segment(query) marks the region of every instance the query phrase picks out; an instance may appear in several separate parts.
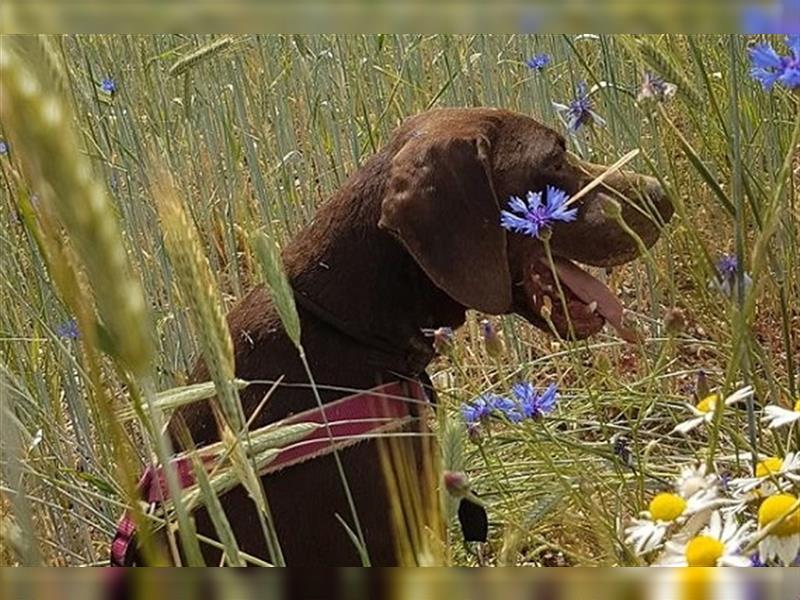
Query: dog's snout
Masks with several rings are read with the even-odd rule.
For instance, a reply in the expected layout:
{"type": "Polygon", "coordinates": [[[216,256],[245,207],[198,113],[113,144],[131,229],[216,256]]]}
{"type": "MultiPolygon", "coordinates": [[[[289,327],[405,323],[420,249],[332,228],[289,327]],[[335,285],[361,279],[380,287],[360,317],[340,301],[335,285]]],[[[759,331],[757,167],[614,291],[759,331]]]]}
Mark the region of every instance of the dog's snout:
{"type": "Polygon", "coordinates": [[[651,176],[641,175],[641,189],[643,194],[647,200],[657,212],[662,224],[667,223],[673,215],[674,209],[666,191],[657,178],[651,176]]]}
{"type": "Polygon", "coordinates": [[[655,201],[661,200],[665,195],[664,190],[659,181],[655,177],[647,176],[643,176],[644,182],[644,190],[648,197],[655,201]]]}

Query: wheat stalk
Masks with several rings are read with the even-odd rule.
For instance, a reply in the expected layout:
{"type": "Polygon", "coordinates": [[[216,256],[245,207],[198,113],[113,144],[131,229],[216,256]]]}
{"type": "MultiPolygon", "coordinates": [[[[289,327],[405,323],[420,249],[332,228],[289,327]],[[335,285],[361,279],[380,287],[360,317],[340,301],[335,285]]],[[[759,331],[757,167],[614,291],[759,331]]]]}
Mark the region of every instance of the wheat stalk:
{"type": "Polygon", "coordinates": [[[163,227],[165,244],[176,274],[176,281],[184,299],[190,309],[189,314],[199,338],[206,366],[217,391],[217,402],[211,403],[219,425],[222,441],[229,451],[232,468],[258,508],[264,531],[273,558],[282,563],[277,536],[253,457],[247,455],[240,440],[250,441],[235,380],[235,369],[233,343],[225,320],[218,302],[219,294],[208,260],[204,253],[196,230],[185,210],[170,175],[157,169],[154,190],[163,227]]]}
{"type": "Polygon", "coordinates": [[[0,104],[0,116],[8,128],[21,157],[27,179],[36,183],[39,196],[51,207],[65,227],[81,261],[93,291],[101,321],[109,336],[109,352],[137,377],[149,373],[153,350],[149,317],[140,283],[133,274],[117,218],[104,188],[93,176],[91,166],[81,150],[81,145],[60,99],[43,88],[35,75],[12,50],[6,48],[0,55],[0,82],[3,100],[0,104]]]}
{"type": "Polygon", "coordinates": [[[294,297],[294,292],[282,266],[279,248],[273,239],[264,231],[258,231],[251,236],[250,241],[262,270],[271,297],[278,312],[287,334],[297,348],[301,348],[301,327],[294,297]]]}
{"type": "Polygon", "coordinates": [[[184,73],[193,68],[200,63],[229,48],[236,39],[230,36],[218,39],[202,47],[177,61],[169,68],[169,75],[176,77],[184,73]]]}
{"type": "Polygon", "coordinates": [[[221,409],[227,425],[236,432],[242,430],[244,419],[234,382],[235,372],[233,345],[227,325],[218,301],[219,293],[207,258],[204,253],[194,225],[190,220],[177,193],[171,178],[167,173],[161,172],[156,179],[154,192],[164,232],[164,241],[176,275],[176,281],[184,300],[190,308],[189,315],[199,338],[204,360],[210,376],[215,385],[221,409]]]}
{"type": "MultiPolygon", "coordinates": [[[[139,505],[135,484],[138,470],[121,424],[115,419],[95,348],[102,335],[105,350],[115,359],[122,371],[134,376],[128,379],[132,395],[137,396],[137,384],[148,386],[153,351],[148,312],[145,307],[143,292],[129,262],[118,221],[104,187],[96,180],[73,127],[69,105],[58,93],[45,87],[36,69],[29,66],[16,49],[6,47],[0,54],[0,114],[20,157],[25,176],[40,197],[38,210],[24,196],[19,199],[20,209],[34,234],[52,277],[63,299],[76,315],[85,339],[83,347],[92,388],[90,405],[96,418],[97,434],[101,447],[108,446],[134,517],[148,540],[147,525],[139,505]],[[97,308],[99,323],[92,317],[92,306],[97,308]]],[[[159,459],[166,460],[168,446],[157,444],[159,459]]],[[[171,478],[171,489],[177,489],[175,478],[171,478]]],[[[145,555],[152,554],[145,543],[145,555]]],[[[34,46],[34,50],[44,50],[44,46],[34,46]]]]}

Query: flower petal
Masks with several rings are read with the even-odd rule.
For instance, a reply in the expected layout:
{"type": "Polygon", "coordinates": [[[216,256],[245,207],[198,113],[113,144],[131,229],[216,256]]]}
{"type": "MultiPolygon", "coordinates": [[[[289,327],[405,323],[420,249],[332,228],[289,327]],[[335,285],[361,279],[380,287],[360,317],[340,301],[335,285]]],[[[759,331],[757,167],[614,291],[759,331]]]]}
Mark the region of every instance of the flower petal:
{"type": "Polygon", "coordinates": [[[520,198],[516,196],[510,196],[508,203],[510,210],[516,213],[524,215],[527,210],[527,206],[524,201],[520,198]]]}
{"type": "Polygon", "coordinates": [[[800,34],[792,34],[786,36],[786,42],[793,55],[796,60],[800,61],[800,34]]]}
{"type": "Polygon", "coordinates": [[[767,426],[774,429],[782,427],[786,425],[800,420],[800,412],[786,409],[776,405],[769,405],[764,408],[764,415],[761,420],[767,422],[767,426]]]}
{"type": "Polygon", "coordinates": [[[753,395],[753,390],[752,386],[746,386],[736,391],[727,397],[724,402],[725,406],[730,406],[745,400],[749,398],[753,395]]]}
{"type": "Polygon", "coordinates": [[[593,120],[594,124],[603,127],[607,125],[606,120],[593,110],[590,109],[588,112],[593,120]]]}
{"type": "Polygon", "coordinates": [[[753,67],[764,69],[779,69],[783,66],[781,58],[774,49],[771,44],[765,43],[753,45],[748,51],[753,67]]]}
{"type": "Polygon", "coordinates": [[[782,74],[778,77],[778,81],[786,87],[790,89],[794,89],[800,86],[800,66],[798,67],[787,67],[782,74]]]}
{"type": "Polygon", "coordinates": [[[718,566],[733,567],[750,567],[752,566],[750,557],[731,555],[727,555],[718,559],[718,566]]]}
{"type": "Polygon", "coordinates": [[[683,434],[687,433],[700,425],[704,422],[705,418],[704,416],[702,417],[697,417],[683,422],[675,426],[672,432],[682,433],[683,434]]]}
{"type": "Polygon", "coordinates": [[[536,224],[515,215],[508,211],[501,211],[501,226],[506,229],[533,236],[538,235],[538,227],[536,224]]]}
{"type": "Polygon", "coordinates": [[[771,90],[781,73],[777,72],[769,71],[759,67],[753,67],[750,71],[751,77],[761,83],[763,89],[767,91],[771,90]]]}
{"type": "Polygon", "coordinates": [[[545,413],[552,411],[555,406],[557,399],[557,388],[555,384],[551,384],[541,395],[539,399],[540,410],[545,413]]]}
{"type": "Polygon", "coordinates": [[[527,202],[528,210],[534,211],[540,208],[542,204],[542,196],[541,192],[537,192],[529,191],[526,197],[527,202]]]}
{"type": "Polygon", "coordinates": [[[556,206],[561,207],[568,199],[568,194],[563,190],[557,187],[550,185],[548,185],[546,189],[548,206],[556,206]]]}
{"type": "Polygon", "coordinates": [[[776,553],[784,566],[790,566],[797,556],[800,549],[800,535],[795,534],[795,535],[786,536],[782,538],[778,537],[776,553]]]}

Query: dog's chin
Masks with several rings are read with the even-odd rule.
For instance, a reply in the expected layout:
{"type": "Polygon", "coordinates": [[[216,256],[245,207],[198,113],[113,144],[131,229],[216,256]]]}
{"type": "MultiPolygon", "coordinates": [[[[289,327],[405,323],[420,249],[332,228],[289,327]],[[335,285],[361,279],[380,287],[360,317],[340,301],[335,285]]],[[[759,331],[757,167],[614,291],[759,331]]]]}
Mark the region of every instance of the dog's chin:
{"type": "Polygon", "coordinates": [[[622,339],[631,342],[636,341],[636,333],[623,324],[623,306],[620,300],[606,285],[570,260],[555,256],[552,265],[543,258],[537,258],[528,263],[523,274],[514,291],[515,311],[537,327],[551,333],[556,333],[560,338],[574,340],[585,339],[601,331],[606,323],[610,324],[622,339]]]}

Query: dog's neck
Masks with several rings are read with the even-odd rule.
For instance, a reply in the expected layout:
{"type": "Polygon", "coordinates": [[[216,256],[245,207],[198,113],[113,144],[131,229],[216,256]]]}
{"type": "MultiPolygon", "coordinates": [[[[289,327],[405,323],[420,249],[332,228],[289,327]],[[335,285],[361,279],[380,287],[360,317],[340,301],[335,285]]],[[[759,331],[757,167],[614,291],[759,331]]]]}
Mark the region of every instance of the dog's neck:
{"type": "Polygon", "coordinates": [[[464,322],[465,309],[432,283],[397,240],[377,226],[388,161],[386,155],[380,154],[372,159],[331,198],[317,212],[314,220],[285,247],[284,256],[287,273],[298,297],[301,310],[357,339],[367,337],[375,348],[395,349],[399,362],[391,367],[415,376],[433,357],[431,330],[441,326],[457,327],[464,322]]]}

